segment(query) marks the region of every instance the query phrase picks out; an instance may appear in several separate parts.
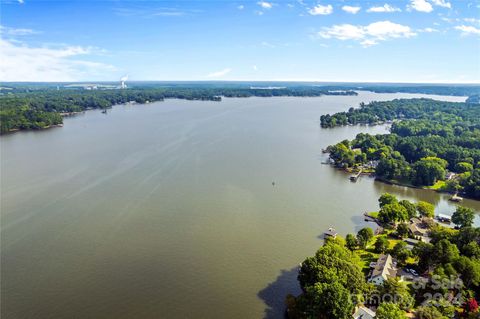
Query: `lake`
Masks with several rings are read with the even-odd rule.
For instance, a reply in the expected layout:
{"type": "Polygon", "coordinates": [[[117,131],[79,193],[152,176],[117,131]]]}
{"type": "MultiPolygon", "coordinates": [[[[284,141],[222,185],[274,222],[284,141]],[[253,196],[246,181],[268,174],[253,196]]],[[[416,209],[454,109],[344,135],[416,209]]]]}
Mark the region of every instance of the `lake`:
{"type": "MultiPolygon", "coordinates": [[[[63,127],[40,131],[19,132],[1,137],[1,318],[274,318],[282,315],[285,294],[299,294],[295,269],[306,256],[312,255],[321,244],[320,235],[331,225],[344,235],[366,225],[361,216],[363,212],[377,209],[377,199],[384,191],[412,200],[425,200],[436,204],[437,212],[452,213],[455,207],[445,194],[388,185],[363,176],[357,183],[350,182],[346,174],[322,163],[327,159],[320,149],[347,138],[351,140],[358,132],[386,133],[386,126],[350,126],[331,129],[320,129],[319,115],[345,110],[362,102],[421,96],[413,94],[379,94],[361,91],[358,96],[326,96],[314,98],[296,98],[292,97],[228,99],[218,102],[172,100],[142,105],[117,105],[105,115],[96,110],[65,119],[63,127]]],[[[480,201],[465,200],[464,205],[480,211],[480,201]]],[[[462,102],[464,97],[429,97],[462,102]]]]}

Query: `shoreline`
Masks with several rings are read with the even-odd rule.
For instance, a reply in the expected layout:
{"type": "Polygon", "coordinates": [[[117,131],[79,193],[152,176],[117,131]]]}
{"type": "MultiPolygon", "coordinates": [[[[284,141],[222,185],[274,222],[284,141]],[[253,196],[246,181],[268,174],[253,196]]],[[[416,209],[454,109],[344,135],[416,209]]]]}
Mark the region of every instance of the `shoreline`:
{"type": "MultiPolygon", "coordinates": [[[[220,96],[220,100],[215,97],[211,98],[190,98],[168,97],[157,100],[153,100],[144,102],[129,101],[124,103],[112,105],[106,109],[111,109],[117,105],[137,104],[142,105],[158,102],[163,102],[166,100],[184,100],[188,101],[213,102],[222,102],[223,99],[236,98],[252,98],[256,97],[261,98],[280,98],[284,97],[301,98],[312,98],[328,96],[345,96],[358,95],[358,92],[370,92],[378,94],[393,94],[397,93],[406,94],[415,94],[450,97],[461,97],[467,99],[469,96],[457,95],[443,95],[428,93],[393,92],[378,92],[367,90],[358,89],[358,90],[345,91],[344,94],[337,94],[333,91],[328,91],[329,94],[313,95],[283,95],[261,96],[254,95],[246,96],[220,96]]],[[[59,127],[63,126],[63,121],[62,123],[46,127],[30,129],[20,129],[18,128],[12,129],[6,132],[0,133],[0,136],[10,134],[21,131],[39,131],[55,127],[59,127]]],[[[101,110],[101,108],[87,108],[81,111],[67,112],[57,112],[62,118],[74,116],[93,110],[101,110]]],[[[390,124],[392,123],[379,122],[373,123],[357,123],[357,125],[365,125],[369,126],[390,124]]]]}
{"type": "MultiPolygon", "coordinates": [[[[453,195],[454,193],[446,190],[434,189],[426,187],[417,186],[410,184],[399,182],[400,181],[390,180],[384,179],[376,176],[374,172],[363,172],[359,175],[373,177],[376,181],[390,185],[393,185],[403,187],[407,187],[409,188],[436,192],[436,193],[453,195]]],[[[353,174],[358,173],[358,170],[350,170],[333,166],[333,164],[328,164],[331,165],[336,169],[344,172],[348,174],[353,174]]],[[[460,194],[463,198],[480,202],[480,200],[469,196],[465,194],[460,194]]]]}
{"type": "Polygon", "coordinates": [[[59,124],[57,124],[49,125],[44,127],[38,128],[19,129],[18,128],[9,130],[9,131],[1,133],[0,136],[7,135],[13,135],[14,133],[21,132],[38,131],[42,131],[54,128],[59,128],[64,126],[63,122],[59,124]]]}

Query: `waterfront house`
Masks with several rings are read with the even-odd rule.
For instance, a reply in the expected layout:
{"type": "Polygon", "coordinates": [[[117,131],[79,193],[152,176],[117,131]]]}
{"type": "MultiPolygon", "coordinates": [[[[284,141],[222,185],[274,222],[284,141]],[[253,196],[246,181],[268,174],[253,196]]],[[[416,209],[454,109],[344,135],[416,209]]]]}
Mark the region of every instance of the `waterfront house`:
{"type": "Polygon", "coordinates": [[[429,242],[429,235],[428,237],[429,227],[428,229],[427,224],[425,221],[418,218],[412,218],[409,225],[408,226],[410,234],[416,239],[427,242],[429,242]]]}
{"type": "Polygon", "coordinates": [[[383,284],[383,282],[389,279],[397,277],[397,268],[391,255],[389,254],[386,255],[382,254],[378,259],[371,273],[370,278],[367,280],[377,286],[383,284]]]}
{"type": "Polygon", "coordinates": [[[359,306],[353,315],[353,319],[371,319],[375,318],[376,314],[373,310],[370,309],[363,306],[359,306]]]}

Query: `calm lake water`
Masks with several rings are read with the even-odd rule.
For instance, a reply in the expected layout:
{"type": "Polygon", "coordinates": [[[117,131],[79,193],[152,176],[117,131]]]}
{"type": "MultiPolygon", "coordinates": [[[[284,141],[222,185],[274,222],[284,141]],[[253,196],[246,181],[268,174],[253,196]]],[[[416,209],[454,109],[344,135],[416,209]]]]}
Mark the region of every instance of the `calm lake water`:
{"type": "MultiPolygon", "coordinates": [[[[144,105],[116,106],[106,115],[94,110],[65,120],[65,127],[36,132],[23,132],[1,137],[1,318],[281,318],[285,294],[299,294],[295,267],[307,256],[312,255],[322,242],[318,236],[331,225],[343,234],[356,231],[365,225],[361,213],[377,209],[377,198],[384,192],[391,192],[403,198],[428,201],[437,205],[438,212],[451,213],[455,209],[445,195],[383,184],[366,177],[353,184],[344,173],[322,164],[325,158],[320,149],[346,138],[352,139],[358,132],[385,133],[385,126],[324,129],[319,128],[319,115],[344,110],[361,102],[420,96],[409,94],[378,94],[362,92],[357,96],[327,96],[316,98],[266,98],[226,99],[222,102],[172,100],[144,105]]],[[[480,212],[480,202],[466,200],[464,204],[480,212]]],[[[444,97],[440,99],[461,101],[466,98],[444,97]]]]}

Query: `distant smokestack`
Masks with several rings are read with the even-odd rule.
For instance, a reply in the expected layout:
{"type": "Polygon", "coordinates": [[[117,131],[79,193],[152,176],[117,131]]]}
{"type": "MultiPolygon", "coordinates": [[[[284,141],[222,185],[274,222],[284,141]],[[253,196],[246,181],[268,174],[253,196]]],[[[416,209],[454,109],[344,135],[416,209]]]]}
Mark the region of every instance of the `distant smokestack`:
{"type": "Polygon", "coordinates": [[[127,88],[127,85],[125,83],[128,79],[128,75],[123,76],[120,80],[121,82],[120,88],[123,89],[127,88]]]}

